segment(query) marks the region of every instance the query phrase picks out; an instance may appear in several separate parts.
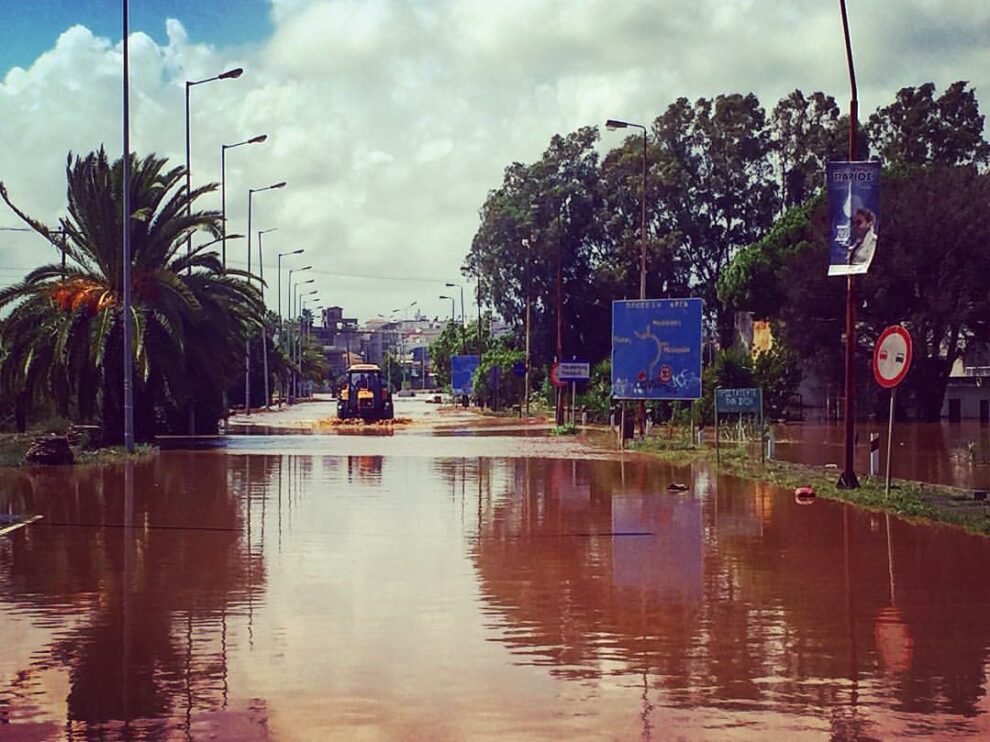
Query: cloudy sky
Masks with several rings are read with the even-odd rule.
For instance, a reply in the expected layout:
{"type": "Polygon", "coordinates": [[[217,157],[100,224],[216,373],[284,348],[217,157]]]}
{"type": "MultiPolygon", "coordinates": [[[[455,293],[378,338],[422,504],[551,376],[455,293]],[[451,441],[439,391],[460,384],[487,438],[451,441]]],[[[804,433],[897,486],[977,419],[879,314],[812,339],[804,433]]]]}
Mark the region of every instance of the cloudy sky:
{"type": "MultiPolygon", "coordinates": [[[[311,264],[319,299],[363,320],[417,303],[427,316],[448,316],[445,281],[463,281],[459,270],[478,223],[478,210],[509,162],[537,160],[551,136],[614,117],[649,123],[675,98],[754,91],[768,109],[789,90],[825,90],[846,107],[849,96],[838,3],[818,0],[418,0],[131,0],[131,147],[141,155],[154,151],[180,165],[184,160],[184,84],[240,65],[245,75],[192,88],[193,182],[220,181],[220,147],[266,132],[269,142],[227,150],[228,231],[246,233],[247,191],[286,179],[288,188],[254,196],[254,229],[278,228],[264,237],[265,269],[275,307],[275,254],[304,247],[306,255],[283,259],[283,268],[311,264]]],[[[65,154],[88,152],[104,144],[115,158],[121,153],[121,0],[0,0],[0,177],[17,203],[49,224],[65,211],[65,154]]],[[[987,111],[990,99],[990,3],[982,0],[848,0],[863,117],[904,87],[932,80],[940,91],[956,79],[970,80],[987,111]]],[[[50,248],[34,235],[0,231],[0,286],[49,258],[50,248]]],[[[230,265],[246,264],[246,241],[228,244],[230,265]]],[[[0,203],[0,227],[21,226],[0,203]]],[[[619,134],[603,131],[603,146],[617,145],[619,134]]],[[[202,205],[219,209],[219,192],[202,205]]]]}

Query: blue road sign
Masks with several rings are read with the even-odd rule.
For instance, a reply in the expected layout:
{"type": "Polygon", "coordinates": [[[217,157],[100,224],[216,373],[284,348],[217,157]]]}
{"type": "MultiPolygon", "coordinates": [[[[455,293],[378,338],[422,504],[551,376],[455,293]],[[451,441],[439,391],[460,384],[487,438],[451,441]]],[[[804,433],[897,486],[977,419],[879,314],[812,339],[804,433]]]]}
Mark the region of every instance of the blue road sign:
{"type": "Polygon", "coordinates": [[[702,396],[701,367],[702,320],[703,300],[695,298],[614,301],[612,311],[612,396],[617,399],[631,399],[678,400],[697,399],[702,396]]]}
{"type": "Polygon", "coordinates": [[[458,395],[470,395],[473,390],[473,375],[479,364],[479,355],[458,355],[451,357],[451,361],[452,393],[458,395]]]}
{"type": "Polygon", "coordinates": [[[760,388],[740,388],[736,389],[716,389],[716,409],[718,414],[727,413],[743,413],[760,414],[762,409],[762,393],[760,388]]]}
{"type": "Polygon", "coordinates": [[[512,367],[512,372],[515,376],[520,377],[524,377],[526,372],[526,366],[523,361],[519,361],[514,363],[512,367]]]}

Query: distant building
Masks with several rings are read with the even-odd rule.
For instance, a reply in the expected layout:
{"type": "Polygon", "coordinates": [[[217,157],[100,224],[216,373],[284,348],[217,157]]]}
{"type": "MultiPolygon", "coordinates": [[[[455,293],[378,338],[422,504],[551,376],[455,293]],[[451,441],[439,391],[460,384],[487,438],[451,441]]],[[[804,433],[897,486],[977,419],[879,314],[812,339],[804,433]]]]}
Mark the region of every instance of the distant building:
{"type": "Polygon", "coordinates": [[[954,421],[965,419],[979,419],[982,424],[990,424],[990,346],[984,343],[972,343],[961,358],[957,359],[950,373],[942,408],[942,417],[954,421]]]}
{"type": "Polygon", "coordinates": [[[356,362],[354,356],[357,355],[360,361],[360,332],[356,318],[345,318],[341,307],[333,306],[324,309],[321,314],[322,326],[314,326],[311,331],[311,336],[322,344],[323,350],[333,376],[342,375],[350,364],[356,362]]]}

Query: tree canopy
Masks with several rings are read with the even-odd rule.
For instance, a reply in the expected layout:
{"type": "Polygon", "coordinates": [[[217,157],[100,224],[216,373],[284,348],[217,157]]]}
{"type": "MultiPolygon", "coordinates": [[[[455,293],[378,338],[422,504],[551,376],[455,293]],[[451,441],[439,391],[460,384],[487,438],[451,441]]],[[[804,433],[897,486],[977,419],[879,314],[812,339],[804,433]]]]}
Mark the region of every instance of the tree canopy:
{"type": "MultiPolygon", "coordinates": [[[[480,281],[481,299],[518,328],[523,322],[527,297],[531,305],[533,354],[537,365],[549,363],[555,355],[557,274],[560,270],[563,357],[579,353],[593,363],[609,354],[611,300],[638,297],[643,193],[646,197],[647,297],[703,296],[708,322],[723,348],[729,346],[736,309],[778,320],[778,336],[800,354],[803,368],[813,365],[830,375],[842,328],[844,284],[825,279],[827,216],[822,190],[825,162],[847,157],[849,121],[829,94],[794,90],[767,112],[753,93],[674,101],[647,128],[646,177],[643,183],[643,141],[638,132],[600,155],[599,133],[593,126],[554,138],[538,162],[510,164],[499,187],[490,192],[480,212],[480,224],[462,270],[480,281]]],[[[869,278],[861,282],[865,302],[862,343],[870,343],[882,321],[915,322],[935,357],[933,398],[917,404],[931,417],[941,395],[948,366],[970,340],[985,332],[986,287],[973,275],[985,249],[985,170],[990,154],[975,92],[964,82],[956,82],[938,97],[931,83],[902,89],[891,104],[878,108],[859,129],[857,158],[881,157],[885,164],[881,248],[869,278]],[[913,275],[919,290],[910,307],[889,282],[909,282],[913,275]]]]}

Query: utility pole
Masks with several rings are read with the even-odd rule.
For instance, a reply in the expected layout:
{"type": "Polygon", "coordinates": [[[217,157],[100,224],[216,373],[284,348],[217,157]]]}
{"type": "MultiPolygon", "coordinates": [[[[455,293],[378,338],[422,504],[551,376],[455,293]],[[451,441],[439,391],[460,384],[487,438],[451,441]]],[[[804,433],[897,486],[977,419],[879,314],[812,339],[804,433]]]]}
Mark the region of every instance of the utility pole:
{"type": "MultiPolygon", "coordinates": [[[[844,440],[844,468],[837,485],[841,489],[855,489],[860,486],[854,470],[855,413],[855,347],[856,291],[855,276],[851,274],[847,276],[845,367],[844,440]]],[[[849,151],[848,158],[850,162],[857,161],[858,100],[854,66],[845,0],[840,0],[840,5],[851,90],[849,121],[849,151]]]]}

